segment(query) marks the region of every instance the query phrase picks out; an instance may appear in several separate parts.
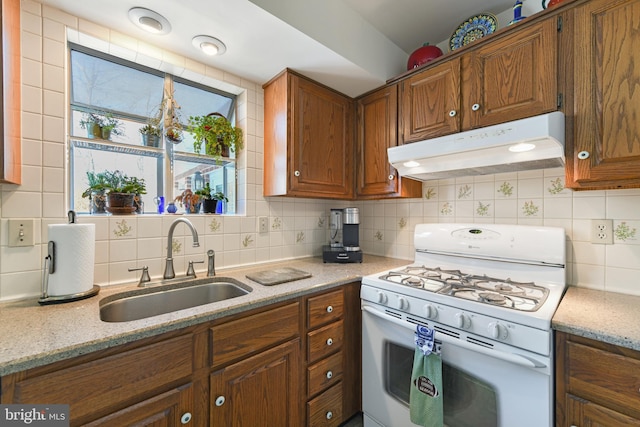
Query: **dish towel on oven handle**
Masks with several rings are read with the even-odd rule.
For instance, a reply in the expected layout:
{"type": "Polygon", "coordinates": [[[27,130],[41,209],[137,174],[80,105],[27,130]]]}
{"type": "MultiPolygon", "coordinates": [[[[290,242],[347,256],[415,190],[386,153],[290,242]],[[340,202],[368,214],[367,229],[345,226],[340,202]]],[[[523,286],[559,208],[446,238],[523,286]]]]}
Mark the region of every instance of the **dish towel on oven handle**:
{"type": "Polygon", "coordinates": [[[442,368],[442,362],[439,349],[439,344],[435,344],[434,330],[422,325],[417,325],[415,336],[415,348],[410,391],[410,419],[412,423],[425,427],[443,427],[442,368]]]}

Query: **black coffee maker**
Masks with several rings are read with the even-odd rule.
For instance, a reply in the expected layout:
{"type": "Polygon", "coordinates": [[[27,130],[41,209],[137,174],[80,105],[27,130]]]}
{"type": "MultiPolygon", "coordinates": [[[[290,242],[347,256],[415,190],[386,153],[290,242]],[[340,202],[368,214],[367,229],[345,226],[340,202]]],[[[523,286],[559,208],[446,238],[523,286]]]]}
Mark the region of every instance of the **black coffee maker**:
{"type": "Polygon", "coordinates": [[[359,245],[359,209],[354,207],[340,209],[331,209],[330,220],[330,245],[323,245],[323,262],[336,262],[345,263],[362,262],[362,252],[359,245]]]}

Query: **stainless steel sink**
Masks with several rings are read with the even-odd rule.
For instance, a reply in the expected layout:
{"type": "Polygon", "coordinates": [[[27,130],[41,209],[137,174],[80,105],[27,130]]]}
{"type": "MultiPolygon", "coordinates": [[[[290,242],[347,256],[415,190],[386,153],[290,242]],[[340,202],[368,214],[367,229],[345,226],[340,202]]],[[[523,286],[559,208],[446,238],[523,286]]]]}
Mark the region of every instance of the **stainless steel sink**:
{"type": "Polygon", "coordinates": [[[199,279],[153,288],[149,288],[108,297],[100,301],[100,317],[103,322],[122,322],[141,319],[207,304],[222,301],[248,294],[252,291],[250,287],[232,278],[213,278],[199,279]]]}

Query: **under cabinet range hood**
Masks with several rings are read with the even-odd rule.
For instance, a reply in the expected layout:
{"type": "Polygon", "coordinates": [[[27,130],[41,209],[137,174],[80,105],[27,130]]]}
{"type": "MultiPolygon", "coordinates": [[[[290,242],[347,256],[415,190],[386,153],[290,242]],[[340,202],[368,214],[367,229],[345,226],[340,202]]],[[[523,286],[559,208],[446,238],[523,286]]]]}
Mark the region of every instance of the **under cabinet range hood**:
{"type": "Polygon", "coordinates": [[[564,115],[561,111],[547,114],[440,137],[388,148],[388,159],[392,166],[403,176],[423,181],[435,179],[480,175],[564,166],[564,115]]]}

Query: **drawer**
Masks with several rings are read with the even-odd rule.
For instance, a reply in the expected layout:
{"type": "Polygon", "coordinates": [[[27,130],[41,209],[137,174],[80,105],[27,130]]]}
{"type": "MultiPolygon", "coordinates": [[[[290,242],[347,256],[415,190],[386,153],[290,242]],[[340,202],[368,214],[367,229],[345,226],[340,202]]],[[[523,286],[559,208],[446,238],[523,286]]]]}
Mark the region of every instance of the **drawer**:
{"type": "Polygon", "coordinates": [[[637,408],[640,401],[640,360],[609,352],[570,341],[567,343],[568,367],[568,392],[596,403],[613,408],[637,408]]]}
{"type": "Polygon", "coordinates": [[[342,381],[317,397],[311,400],[307,403],[308,423],[308,427],[330,427],[339,426],[343,420],[342,407],[342,381]]]}
{"type": "Polygon", "coordinates": [[[252,315],[222,324],[210,327],[211,366],[218,366],[237,359],[246,357],[255,352],[269,347],[299,335],[299,304],[298,302],[252,315]]]}
{"type": "Polygon", "coordinates": [[[192,356],[194,337],[192,333],[170,339],[136,349],[84,363],[35,377],[16,381],[13,403],[17,404],[28,403],[36,404],[47,403],[60,403],[69,404],[72,420],[84,419],[92,414],[108,412],[112,408],[122,407],[143,396],[154,395],[153,391],[166,389],[165,385],[189,378],[193,370],[192,356]]]}
{"type": "Polygon", "coordinates": [[[308,367],[307,372],[307,386],[308,384],[307,396],[310,397],[315,395],[336,383],[342,379],[343,368],[342,351],[335,354],[324,359],[313,365],[308,367]]]}
{"type": "Polygon", "coordinates": [[[307,328],[312,329],[338,319],[342,316],[344,309],[344,299],[343,290],[341,289],[321,295],[309,298],[307,301],[307,328]]]}
{"type": "Polygon", "coordinates": [[[343,320],[338,321],[310,332],[307,335],[307,350],[308,362],[312,363],[320,359],[341,349],[343,344],[344,336],[343,320]]]}

